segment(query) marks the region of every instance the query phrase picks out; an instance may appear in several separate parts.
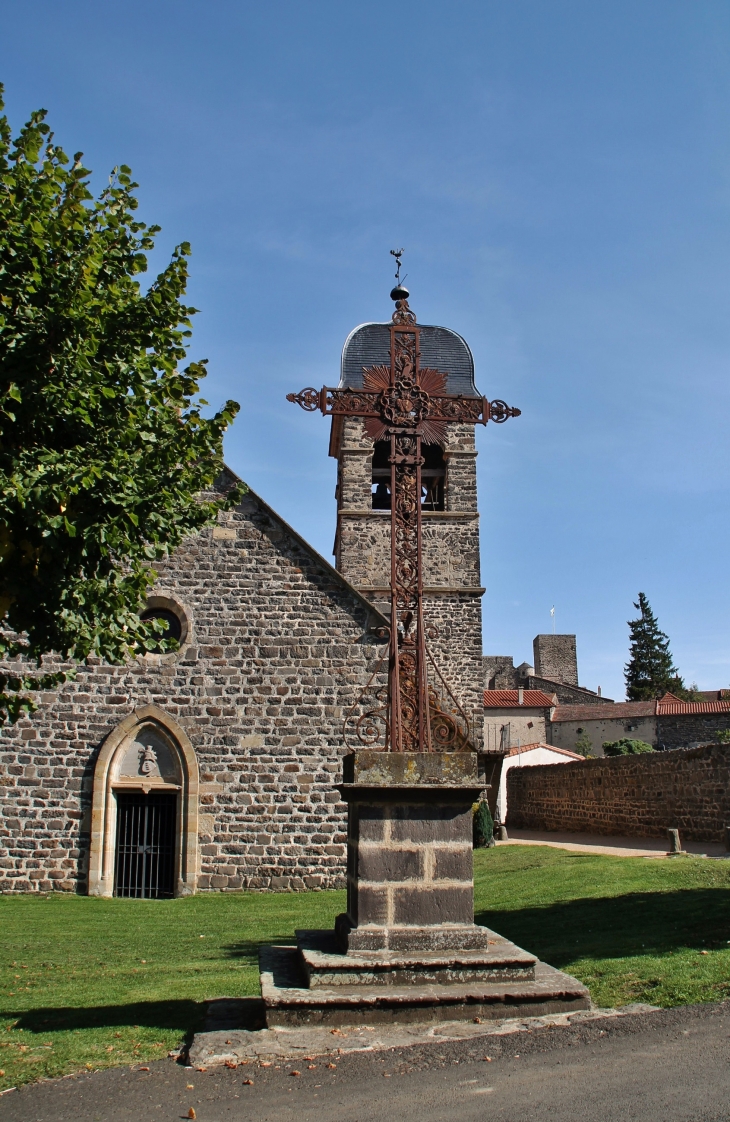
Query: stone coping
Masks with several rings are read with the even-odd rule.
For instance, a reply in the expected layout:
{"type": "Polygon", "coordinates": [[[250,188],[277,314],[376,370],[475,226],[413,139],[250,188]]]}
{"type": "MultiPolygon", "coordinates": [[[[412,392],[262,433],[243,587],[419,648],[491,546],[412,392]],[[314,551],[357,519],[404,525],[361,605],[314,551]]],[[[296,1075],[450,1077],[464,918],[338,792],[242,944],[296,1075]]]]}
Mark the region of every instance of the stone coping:
{"type": "Polygon", "coordinates": [[[372,801],[422,803],[445,802],[475,802],[481,792],[490,786],[481,782],[478,786],[473,783],[459,785],[455,784],[397,784],[381,785],[357,783],[340,783],[334,785],[345,802],[372,801]]]}
{"type": "Polygon", "coordinates": [[[509,965],[519,968],[534,966],[538,959],[487,928],[488,948],[469,949],[408,951],[381,950],[344,952],[340,950],[334,932],[315,930],[296,930],[296,936],[299,950],[308,968],[313,971],[350,971],[358,969],[368,971],[395,969],[400,970],[422,968],[474,967],[483,966],[490,968],[509,965]]]}

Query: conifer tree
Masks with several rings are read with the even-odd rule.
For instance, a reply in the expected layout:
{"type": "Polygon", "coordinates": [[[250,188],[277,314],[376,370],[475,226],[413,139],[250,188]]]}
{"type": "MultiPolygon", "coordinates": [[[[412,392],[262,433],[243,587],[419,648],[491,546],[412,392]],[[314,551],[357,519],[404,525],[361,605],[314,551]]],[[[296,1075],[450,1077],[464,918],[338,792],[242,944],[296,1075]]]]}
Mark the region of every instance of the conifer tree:
{"type": "Polygon", "coordinates": [[[667,635],[661,631],[645,594],[640,592],[638,601],[633,604],[640,614],[638,618],[628,622],[630,633],[630,658],[625,667],[625,677],[628,701],[656,699],[669,691],[681,697],[685,692],[683,680],[673,662],[667,635]]]}

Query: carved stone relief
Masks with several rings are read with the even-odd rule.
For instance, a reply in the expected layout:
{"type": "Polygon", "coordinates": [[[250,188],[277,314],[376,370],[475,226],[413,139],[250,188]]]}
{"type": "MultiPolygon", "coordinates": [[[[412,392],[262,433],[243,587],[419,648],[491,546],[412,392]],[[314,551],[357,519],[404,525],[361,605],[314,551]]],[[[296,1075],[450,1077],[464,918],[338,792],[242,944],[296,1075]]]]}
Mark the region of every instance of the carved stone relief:
{"type": "Polygon", "coordinates": [[[157,780],[178,785],[180,779],[174,753],[160,731],[149,725],[141,728],[123,755],[117,774],[118,779],[142,778],[148,780],[157,780]]]}

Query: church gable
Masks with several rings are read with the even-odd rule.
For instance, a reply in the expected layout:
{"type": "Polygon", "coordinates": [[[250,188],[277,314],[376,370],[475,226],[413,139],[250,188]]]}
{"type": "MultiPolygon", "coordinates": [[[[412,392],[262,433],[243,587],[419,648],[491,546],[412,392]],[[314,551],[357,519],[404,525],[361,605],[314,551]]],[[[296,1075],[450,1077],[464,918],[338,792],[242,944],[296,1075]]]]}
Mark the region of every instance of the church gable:
{"type": "MultiPolygon", "coordinates": [[[[181,651],[166,656],[148,656],[122,668],[92,660],[54,695],[45,695],[37,712],[0,732],[0,890],[86,889],[92,821],[91,804],[97,763],[109,741],[135,712],[153,705],[192,745],[199,773],[197,866],[185,882],[194,889],[281,888],[340,884],[345,849],[344,808],[334,787],[341,767],[343,717],[368,680],[382,649],[372,630],[385,622],[367,601],[254,493],[249,492],[240,504],[155,566],[160,575],[150,602],[181,618],[181,651]]],[[[121,765],[118,798],[145,800],[145,773],[121,765]]],[[[185,839],[178,828],[175,861],[179,864],[185,839]]],[[[166,794],[185,789],[185,775],[166,794]]],[[[114,890],[110,872],[104,891],[114,890]]]]}

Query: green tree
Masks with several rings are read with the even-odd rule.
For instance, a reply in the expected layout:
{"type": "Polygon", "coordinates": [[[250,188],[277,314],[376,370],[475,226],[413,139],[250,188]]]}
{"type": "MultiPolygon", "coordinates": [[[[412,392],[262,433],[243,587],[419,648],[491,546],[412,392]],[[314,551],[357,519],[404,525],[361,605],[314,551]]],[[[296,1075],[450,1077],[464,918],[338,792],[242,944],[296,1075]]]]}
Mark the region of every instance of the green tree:
{"type": "Polygon", "coordinates": [[[575,752],[587,758],[592,757],[592,741],[590,736],[581,729],[576,739],[575,744],[575,752]]]}
{"type": "Polygon", "coordinates": [[[609,756],[618,756],[647,753],[655,750],[651,745],[640,740],[628,738],[622,738],[613,742],[603,742],[604,755],[609,756]]]}
{"type": "Polygon", "coordinates": [[[473,817],[473,847],[478,848],[489,847],[494,844],[493,834],[494,830],[494,824],[488,804],[485,800],[481,800],[472,807],[473,817]]]}
{"type": "Polygon", "coordinates": [[[92,654],[117,663],[143,651],[167,649],[160,622],[141,622],[137,613],[157,575],[151,564],[239,499],[240,488],[222,497],[209,492],[222,467],[222,437],[239,408],[232,400],[212,417],[204,418],[198,393],[205,362],[192,362],[182,370],[194,307],[184,305],[189,245],[177,246],[167,267],[143,292],[139,280],[159,229],[136,219],[135,185],[126,166],[114,170],[107,186],[94,201],[80,152],[69,162],[38,110],[13,141],[7,117],[0,115],[0,654],[6,669],[0,676],[0,721],[33,707],[24,691],[58,682],[63,675],[45,673],[41,657],[52,652],[61,659],[79,661],[92,654]]]}
{"type": "Polygon", "coordinates": [[[645,594],[640,592],[638,602],[633,605],[640,613],[639,618],[628,622],[630,633],[630,658],[625,667],[626,692],[628,700],[650,700],[661,696],[668,691],[681,696],[684,691],[684,686],[669,649],[669,639],[659,628],[655,617],[645,594]]]}

